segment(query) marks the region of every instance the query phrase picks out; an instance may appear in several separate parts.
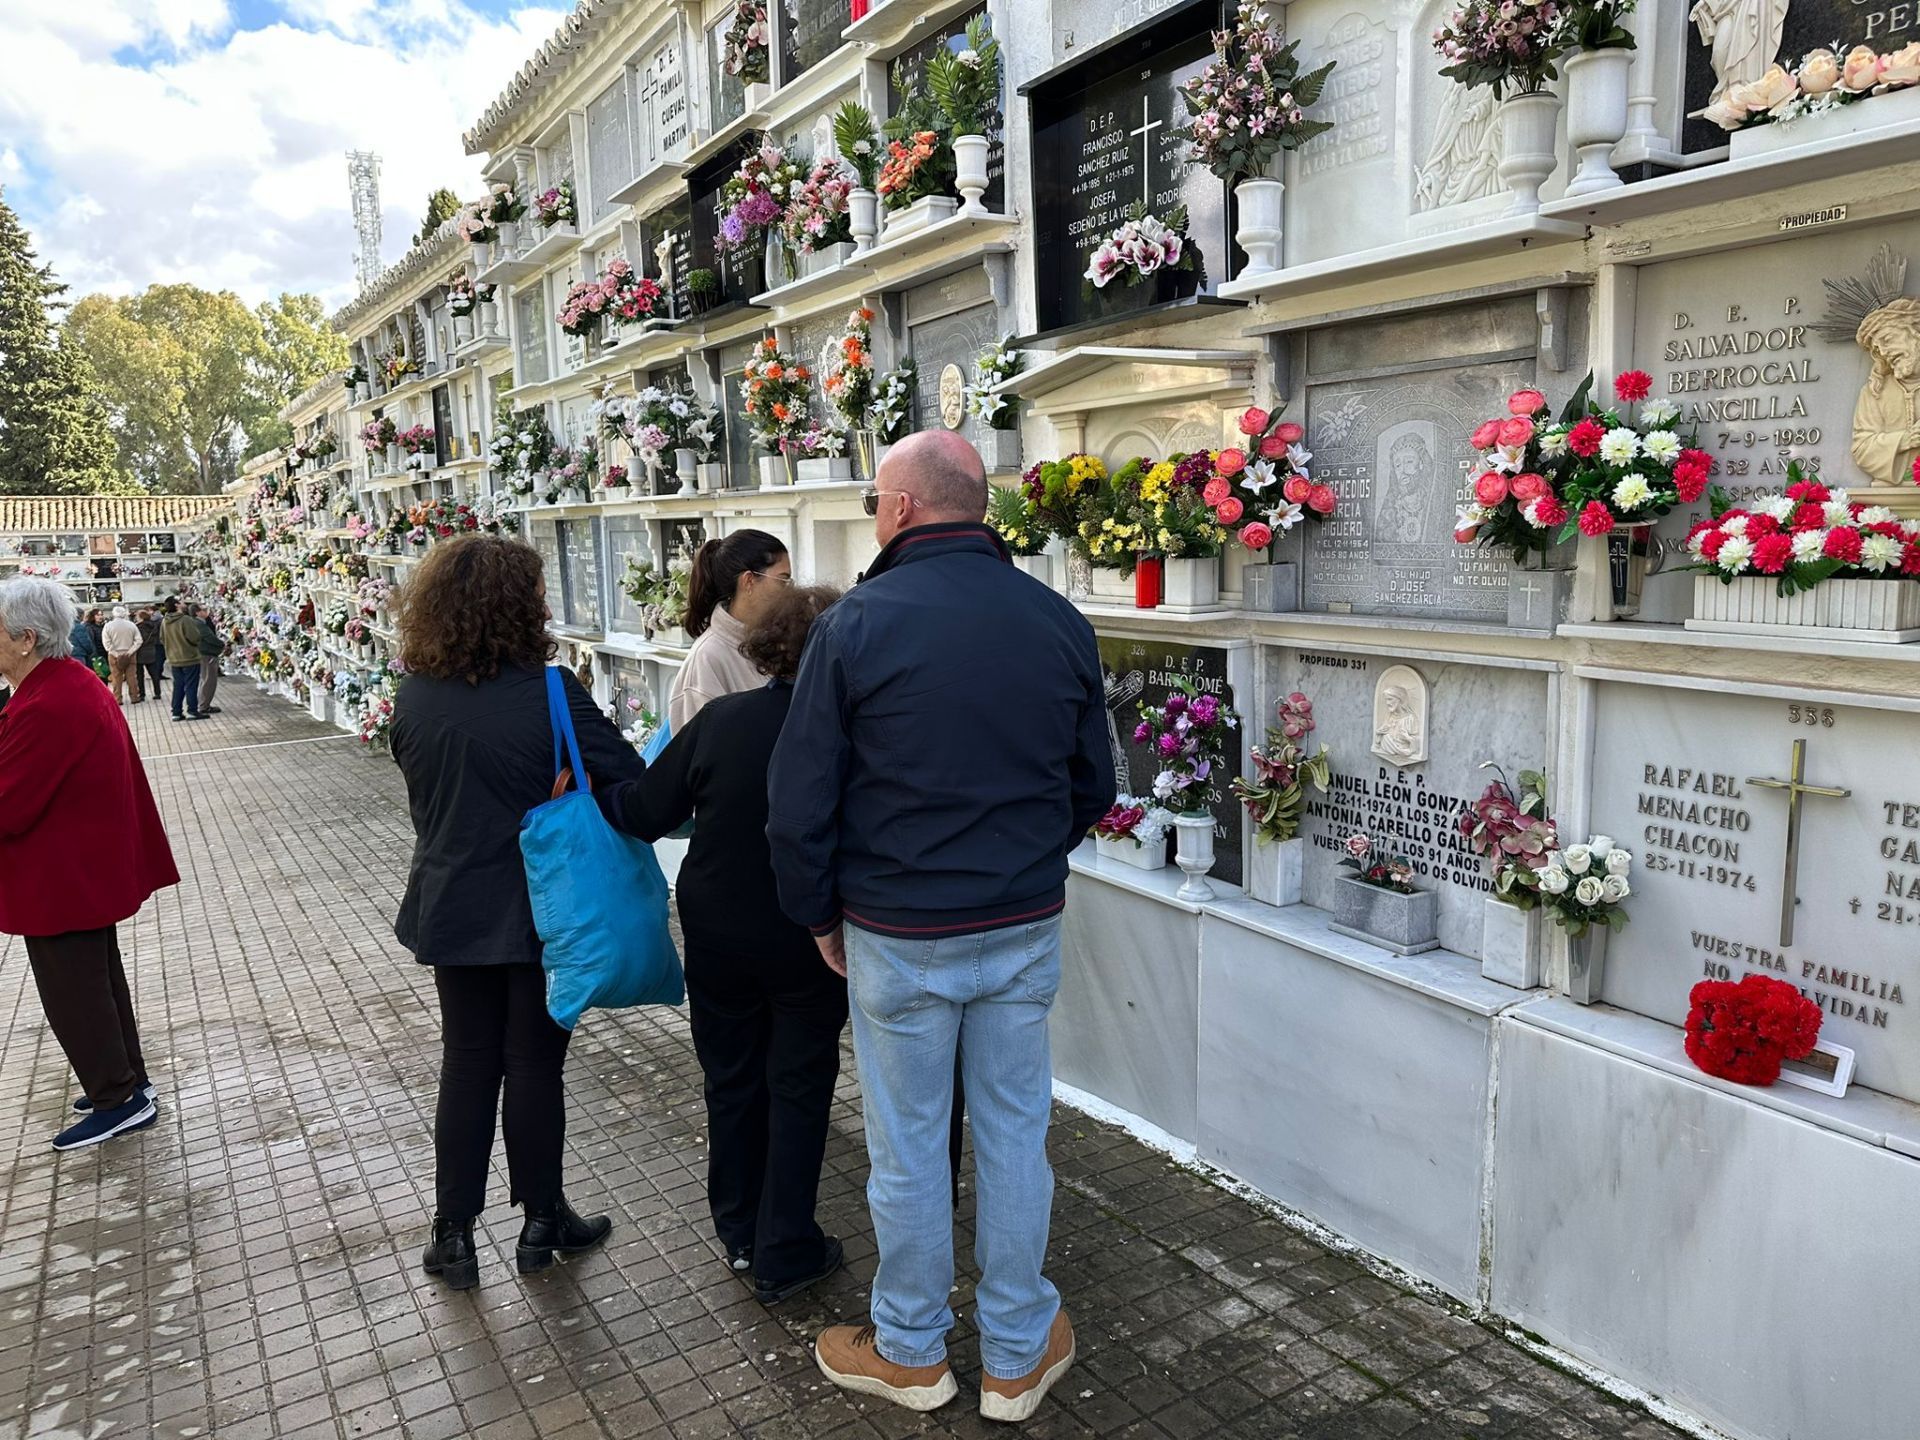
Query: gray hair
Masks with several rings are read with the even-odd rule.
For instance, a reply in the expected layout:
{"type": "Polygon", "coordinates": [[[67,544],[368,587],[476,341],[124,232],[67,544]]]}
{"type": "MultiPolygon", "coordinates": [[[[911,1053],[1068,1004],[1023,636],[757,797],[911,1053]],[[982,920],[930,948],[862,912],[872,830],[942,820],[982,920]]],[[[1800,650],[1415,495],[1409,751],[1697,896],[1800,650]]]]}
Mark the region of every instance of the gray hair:
{"type": "Polygon", "coordinates": [[[43,659],[63,658],[72,655],[71,632],[77,620],[76,606],[68,587],[53,580],[37,577],[20,577],[0,583],[0,628],[16,640],[30,631],[34,636],[36,653],[43,659]]]}

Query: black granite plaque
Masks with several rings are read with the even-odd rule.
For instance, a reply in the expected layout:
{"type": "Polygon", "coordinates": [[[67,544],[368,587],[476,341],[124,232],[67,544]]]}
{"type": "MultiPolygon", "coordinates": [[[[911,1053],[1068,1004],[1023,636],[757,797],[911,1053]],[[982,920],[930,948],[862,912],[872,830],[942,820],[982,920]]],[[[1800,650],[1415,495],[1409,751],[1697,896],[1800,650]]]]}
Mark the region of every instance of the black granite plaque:
{"type": "MultiPolygon", "coordinates": [[[[1109,737],[1114,749],[1116,780],[1122,792],[1148,798],[1161,767],[1146,745],[1134,743],[1132,736],[1140,720],[1140,705],[1161,705],[1182,679],[1234,706],[1235,698],[1228,681],[1228,650],[1221,648],[1103,635],[1097,639],[1107,691],[1109,737]]],[[[1231,764],[1221,780],[1221,798],[1214,808],[1216,822],[1214,877],[1231,884],[1243,884],[1244,864],[1240,807],[1230,794],[1231,780],[1241,774],[1241,743],[1231,746],[1231,764]]]]}
{"type": "Polygon", "coordinates": [[[659,241],[666,235],[672,235],[671,284],[668,288],[669,314],[680,319],[693,313],[688,281],[693,269],[705,262],[696,259],[692,203],[687,199],[651,213],[642,224],[642,273],[659,283],[662,269],[658,249],[659,241]]]}
{"type": "Polygon", "coordinates": [[[666,558],[669,564],[690,564],[694,555],[707,538],[703,521],[697,518],[668,520],[664,524],[663,539],[666,558]]]}
{"type": "MultiPolygon", "coordinates": [[[[925,61],[944,47],[957,52],[965,47],[965,28],[974,19],[987,13],[983,4],[951,21],[944,30],[899,55],[895,62],[910,94],[921,89],[925,61]]],[[[998,107],[987,123],[989,185],[981,201],[989,210],[1000,211],[1004,204],[1004,113],[998,107]]],[[[1004,97],[1007,58],[1002,48],[1002,88],[1004,97]]],[[[898,96],[889,96],[897,104],[898,96]]]]}
{"type": "Polygon", "coordinates": [[[1038,82],[1031,90],[1036,286],[1039,328],[1044,332],[1136,310],[1180,294],[1211,293],[1231,263],[1226,187],[1206,170],[1188,164],[1186,143],[1172,134],[1188,117],[1177,89],[1204,69],[1213,53],[1211,35],[1218,16],[1209,4],[1180,7],[1059,75],[1038,82]],[[1190,242],[1197,247],[1198,268],[1192,276],[1174,272],[1131,288],[1116,282],[1095,293],[1083,279],[1092,252],[1140,202],[1160,217],[1178,205],[1188,207],[1190,242]]]}
{"type": "Polygon", "coordinates": [[[435,460],[437,465],[444,465],[459,457],[459,441],[454,432],[450,386],[442,385],[434,388],[431,398],[434,431],[435,460]]]}
{"type": "Polygon", "coordinates": [[[841,32],[850,22],[850,0],[778,0],[779,39],[783,63],[783,83],[789,83],[838,48],[841,32]]]}
{"type": "MultiPolygon", "coordinates": [[[[1840,59],[1855,45],[1865,45],[1884,55],[1920,39],[1920,5],[1906,0],[1791,0],[1719,0],[1699,0],[1689,10],[1685,79],[1686,111],[1691,114],[1707,106],[1715,89],[1714,42],[1702,37],[1703,26],[1718,39],[1731,64],[1746,61],[1749,69],[1761,63],[1750,53],[1765,50],[1766,38],[1777,31],[1780,43],[1767,58],[1792,66],[1811,50],[1828,48],[1840,59]]],[[[1725,145],[1728,134],[1713,123],[1698,118],[1686,120],[1682,148],[1693,151],[1725,145]]]]}
{"type": "Polygon", "coordinates": [[[718,241],[719,227],[726,210],[722,197],[726,180],[756,148],[758,137],[748,137],[689,177],[692,236],[692,261],[695,267],[713,269],[721,287],[715,305],[744,303],[765,288],[764,245],[754,245],[741,252],[730,251],[718,241]]]}

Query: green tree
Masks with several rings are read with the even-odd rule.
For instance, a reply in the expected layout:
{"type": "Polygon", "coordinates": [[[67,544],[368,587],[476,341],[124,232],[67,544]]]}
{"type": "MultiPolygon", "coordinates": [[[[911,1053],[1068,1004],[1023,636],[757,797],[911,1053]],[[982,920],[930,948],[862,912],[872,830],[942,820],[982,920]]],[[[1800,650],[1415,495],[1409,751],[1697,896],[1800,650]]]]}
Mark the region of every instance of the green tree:
{"type": "Polygon", "coordinates": [[[321,379],[347,366],[349,353],[345,337],[330,325],[320,298],[311,294],[282,293],[276,302],[259,306],[255,312],[261,325],[267,356],[264,380],[271,405],[270,413],[248,426],[248,451],[257,453],[289,442],[292,434],[278,413],[285,405],[321,379]]]}
{"type": "Polygon", "coordinates": [[[114,483],[114,448],[106,411],[84,357],[55,336],[52,313],[64,307],[66,286],[53,278],[51,267],[39,265],[26,229],[0,195],[0,492],[19,494],[98,493],[114,483]]]}
{"type": "Polygon", "coordinates": [[[435,190],[429,195],[421,229],[413,236],[411,244],[417,245],[437,231],[442,224],[456,215],[462,206],[456,192],[444,187],[435,190]]]}

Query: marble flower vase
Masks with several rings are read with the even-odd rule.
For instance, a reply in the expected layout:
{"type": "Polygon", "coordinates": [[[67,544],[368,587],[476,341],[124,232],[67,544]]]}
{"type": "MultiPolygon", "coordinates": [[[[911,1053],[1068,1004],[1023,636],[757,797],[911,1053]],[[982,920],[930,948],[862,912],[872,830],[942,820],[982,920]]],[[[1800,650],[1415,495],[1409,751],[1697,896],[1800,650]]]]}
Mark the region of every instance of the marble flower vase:
{"type": "Polygon", "coordinates": [[[956,167],[955,188],[963,199],[958,213],[969,216],[980,216],[988,213],[981,200],[989,185],[988,159],[989,143],[987,136],[976,134],[962,134],[954,137],[951,144],[956,167]]]}
{"type": "Polygon", "coordinates": [[[849,223],[854,251],[858,253],[872,248],[879,233],[879,197],[874,191],[856,187],[849,193],[849,223]]]}
{"type": "Polygon", "coordinates": [[[1610,164],[1611,151],[1624,135],[1628,121],[1629,72],[1634,52],[1618,47],[1579,52],[1564,63],[1568,82],[1567,139],[1578,157],[1576,170],[1565,189],[1568,197],[1591,194],[1620,186],[1624,183],[1610,164]]]}
{"type": "Polygon", "coordinates": [[[1019,555],[1012,557],[1015,567],[1049,587],[1053,588],[1053,556],[1045,552],[1032,555],[1019,555]]]}
{"type": "Polygon", "coordinates": [[[1168,557],[1164,562],[1160,607],[1172,613],[1189,614],[1220,610],[1220,556],[1200,557],[1168,557]]]}
{"type": "Polygon", "coordinates": [[[1489,896],[1484,899],[1481,956],[1481,971],[1484,978],[1518,989],[1535,989],[1543,983],[1540,939],[1542,910],[1538,907],[1524,910],[1497,897],[1489,896]]]}
{"type": "Polygon", "coordinates": [[[887,210],[883,238],[888,241],[929,228],[953,217],[960,202],[952,196],[925,196],[909,205],[887,210]]]}
{"type": "Polygon", "coordinates": [[[1243,609],[1258,613],[1287,613],[1297,609],[1299,588],[1297,563],[1293,562],[1247,564],[1241,571],[1243,609]]]}
{"type": "Polygon", "coordinates": [[[1151,844],[1137,842],[1130,837],[1112,838],[1096,835],[1096,851],[1102,861],[1145,871],[1157,871],[1165,868],[1167,863],[1167,848],[1165,836],[1151,844]]]}
{"type": "Polygon", "coordinates": [[[1233,188],[1238,220],[1234,238],[1246,254],[1247,262],[1235,278],[1241,282],[1270,277],[1281,268],[1284,210],[1284,184],[1279,178],[1263,176],[1242,180],[1233,188]]]}
{"type": "Polygon", "coordinates": [[[1305,841],[1300,836],[1279,842],[1257,834],[1245,857],[1248,894],[1255,900],[1278,907],[1297,905],[1301,902],[1304,869],[1305,841]]]}
{"type": "Polygon", "coordinates": [[[1343,875],[1336,878],[1331,929],[1337,933],[1357,939],[1404,957],[1437,948],[1437,891],[1399,892],[1343,875]]]}
{"type": "Polygon", "coordinates": [[[1174,817],[1175,835],[1175,862],[1186,877],[1176,893],[1178,899],[1194,903],[1209,901],[1215,898],[1215,892],[1206,879],[1215,862],[1215,819],[1210,811],[1194,813],[1176,813],[1174,817]]]}
{"type": "Polygon", "coordinates": [[[1610,927],[1604,924],[1590,925],[1581,936],[1568,936],[1568,996],[1577,1003],[1585,1005],[1595,1003],[1600,1000],[1604,986],[1610,927]]]}
{"type": "Polygon", "coordinates": [[[1510,219],[1535,215],[1541,207],[1541,188],[1556,169],[1557,157],[1555,136],[1561,99],[1547,90],[1511,95],[1501,103],[1499,110],[1503,155],[1497,167],[1500,179],[1507,185],[1512,198],[1506,214],[1510,219]]]}

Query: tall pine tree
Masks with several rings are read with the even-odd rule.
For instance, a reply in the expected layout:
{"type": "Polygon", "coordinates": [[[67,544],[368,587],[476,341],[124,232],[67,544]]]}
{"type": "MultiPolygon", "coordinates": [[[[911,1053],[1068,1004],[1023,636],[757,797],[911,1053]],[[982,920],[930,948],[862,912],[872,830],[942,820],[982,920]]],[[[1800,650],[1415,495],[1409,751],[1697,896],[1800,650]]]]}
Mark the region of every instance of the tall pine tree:
{"type": "Polygon", "coordinates": [[[95,493],[115,485],[117,452],[103,404],[85,360],[58,341],[51,312],[64,307],[60,298],[68,288],[53,278],[51,267],[38,265],[25,228],[0,193],[0,493],[27,494],[95,493]]]}

